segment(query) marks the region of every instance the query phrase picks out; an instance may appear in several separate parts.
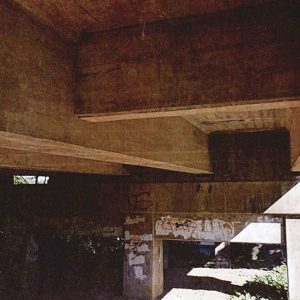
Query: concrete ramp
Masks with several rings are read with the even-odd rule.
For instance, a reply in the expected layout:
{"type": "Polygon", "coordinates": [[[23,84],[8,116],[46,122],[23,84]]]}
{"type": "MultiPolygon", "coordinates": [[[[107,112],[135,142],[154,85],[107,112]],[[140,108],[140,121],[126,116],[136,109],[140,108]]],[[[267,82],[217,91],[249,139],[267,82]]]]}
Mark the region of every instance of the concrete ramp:
{"type": "Polygon", "coordinates": [[[285,194],[276,202],[265,211],[264,214],[288,215],[299,215],[300,213],[300,183],[297,183],[294,187],[285,194]]]}
{"type": "Polygon", "coordinates": [[[230,241],[232,243],[250,243],[273,244],[281,244],[281,223],[251,223],[230,241]]]}

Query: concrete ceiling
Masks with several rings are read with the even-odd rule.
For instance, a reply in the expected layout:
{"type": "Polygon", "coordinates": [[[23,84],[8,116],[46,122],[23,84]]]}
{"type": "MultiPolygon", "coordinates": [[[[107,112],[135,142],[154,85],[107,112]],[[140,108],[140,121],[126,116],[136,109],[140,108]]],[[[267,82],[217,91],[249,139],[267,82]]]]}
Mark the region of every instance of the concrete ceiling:
{"type": "Polygon", "coordinates": [[[279,109],[269,109],[250,111],[252,110],[236,111],[219,111],[217,108],[214,112],[206,113],[200,113],[193,115],[184,117],[187,121],[207,134],[214,132],[229,131],[250,131],[269,130],[283,128],[290,128],[291,112],[291,108],[281,108],[279,109]]]}
{"type": "Polygon", "coordinates": [[[167,20],[195,15],[208,14],[220,11],[242,7],[253,6],[271,2],[270,0],[177,0],[80,0],[14,0],[22,7],[36,18],[68,39],[75,40],[81,32],[89,32],[102,31],[163,20],[167,20]]]}

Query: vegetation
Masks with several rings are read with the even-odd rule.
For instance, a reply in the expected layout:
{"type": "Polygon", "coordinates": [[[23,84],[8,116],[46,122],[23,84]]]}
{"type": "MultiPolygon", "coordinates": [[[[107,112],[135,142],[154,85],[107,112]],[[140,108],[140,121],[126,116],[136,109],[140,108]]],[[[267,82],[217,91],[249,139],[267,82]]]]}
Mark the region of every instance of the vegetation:
{"type": "Polygon", "coordinates": [[[14,178],[14,184],[18,185],[19,184],[31,184],[31,182],[35,182],[35,179],[33,175],[32,178],[27,178],[28,176],[15,175],[14,178]]]}
{"type": "Polygon", "coordinates": [[[48,182],[49,176],[39,176],[31,175],[33,176],[23,175],[14,175],[14,183],[15,185],[26,184],[47,184],[48,182]]]}
{"type": "Polygon", "coordinates": [[[229,299],[234,300],[288,300],[287,293],[288,288],[287,273],[287,267],[284,263],[282,265],[274,268],[268,275],[262,276],[257,276],[252,280],[247,282],[241,289],[241,291],[237,291],[235,295],[234,295],[229,299]]]}

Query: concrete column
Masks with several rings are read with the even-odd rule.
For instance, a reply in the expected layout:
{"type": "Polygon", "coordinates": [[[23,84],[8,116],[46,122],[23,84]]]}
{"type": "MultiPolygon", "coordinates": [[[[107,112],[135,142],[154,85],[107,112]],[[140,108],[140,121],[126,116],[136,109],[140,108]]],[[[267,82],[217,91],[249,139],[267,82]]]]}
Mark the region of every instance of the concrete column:
{"type": "Polygon", "coordinates": [[[123,287],[125,299],[129,299],[150,300],[154,299],[163,292],[163,243],[159,240],[154,240],[153,227],[153,219],[151,214],[143,214],[133,214],[125,216],[124,230],[125,236],[125,247],[124,270],[124,283],[123,287]]]}
{"type": "Polygon", "coordinates": [[[153,243],[153,258],[152,262],[153,266],[152,271],[152,299],[154,299],[163,293],[164,289],[164,276],[163,272],[164,270],[163,249],[163,241],[154,238],[153,243]]]}
{"type": "Polygon", "coordinates": [[[300,300],[300,283],[299,285],[300,277],[300,219],[286,219],[286,238],[287,254],[288,274],[288,278],[289,300],[300,300]]]}

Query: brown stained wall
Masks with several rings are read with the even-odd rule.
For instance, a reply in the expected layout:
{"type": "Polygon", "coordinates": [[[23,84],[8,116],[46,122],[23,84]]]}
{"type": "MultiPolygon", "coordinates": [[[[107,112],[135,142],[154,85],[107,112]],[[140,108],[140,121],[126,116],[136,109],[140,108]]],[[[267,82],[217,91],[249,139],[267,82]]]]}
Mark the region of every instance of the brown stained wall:
{"type": "Polygon", "coordinates": [[[154,109],[168,110],[174,107],[180,108],[192,105],[200,105],[283,97],[299,95],[298,77],[299,27],[299,7],[286,2],[276,1],[276,3],[259,7],[234,10],[211,15],[155,24],[146,24],[145,29],[141,26],[120,29],[109,32],[89,34],[83,37],[79,50],[79,96],[75,111],[80,114],[91,114],[138,110],[150,111],[154,109]]]}
{"type": "Polygon", "coordinates": [[[34,106],[34,111],[41,113],[46,113],[51,115],[60,114],[72,114],[74,105],[75,94],[74,83],[74,50],[72,46],[61,39],[54,33],[30,17],[9,1],[0,1],[0,98],[1,96],[0,106],[11,111],[16,111],[31,110],[34,106]]]}
{"type": "Polygon", "coordinates": [[[267,181],[286,180],[291,177],[289,159],[290,155],[289,138],[289,134],[287,130],[279,130],[277,131],[267,131],[243,133],[213,133],[209,135],[209,146],[212,164],[212,168],[214,173],[214,179],[217,181],[267,181]]]}

